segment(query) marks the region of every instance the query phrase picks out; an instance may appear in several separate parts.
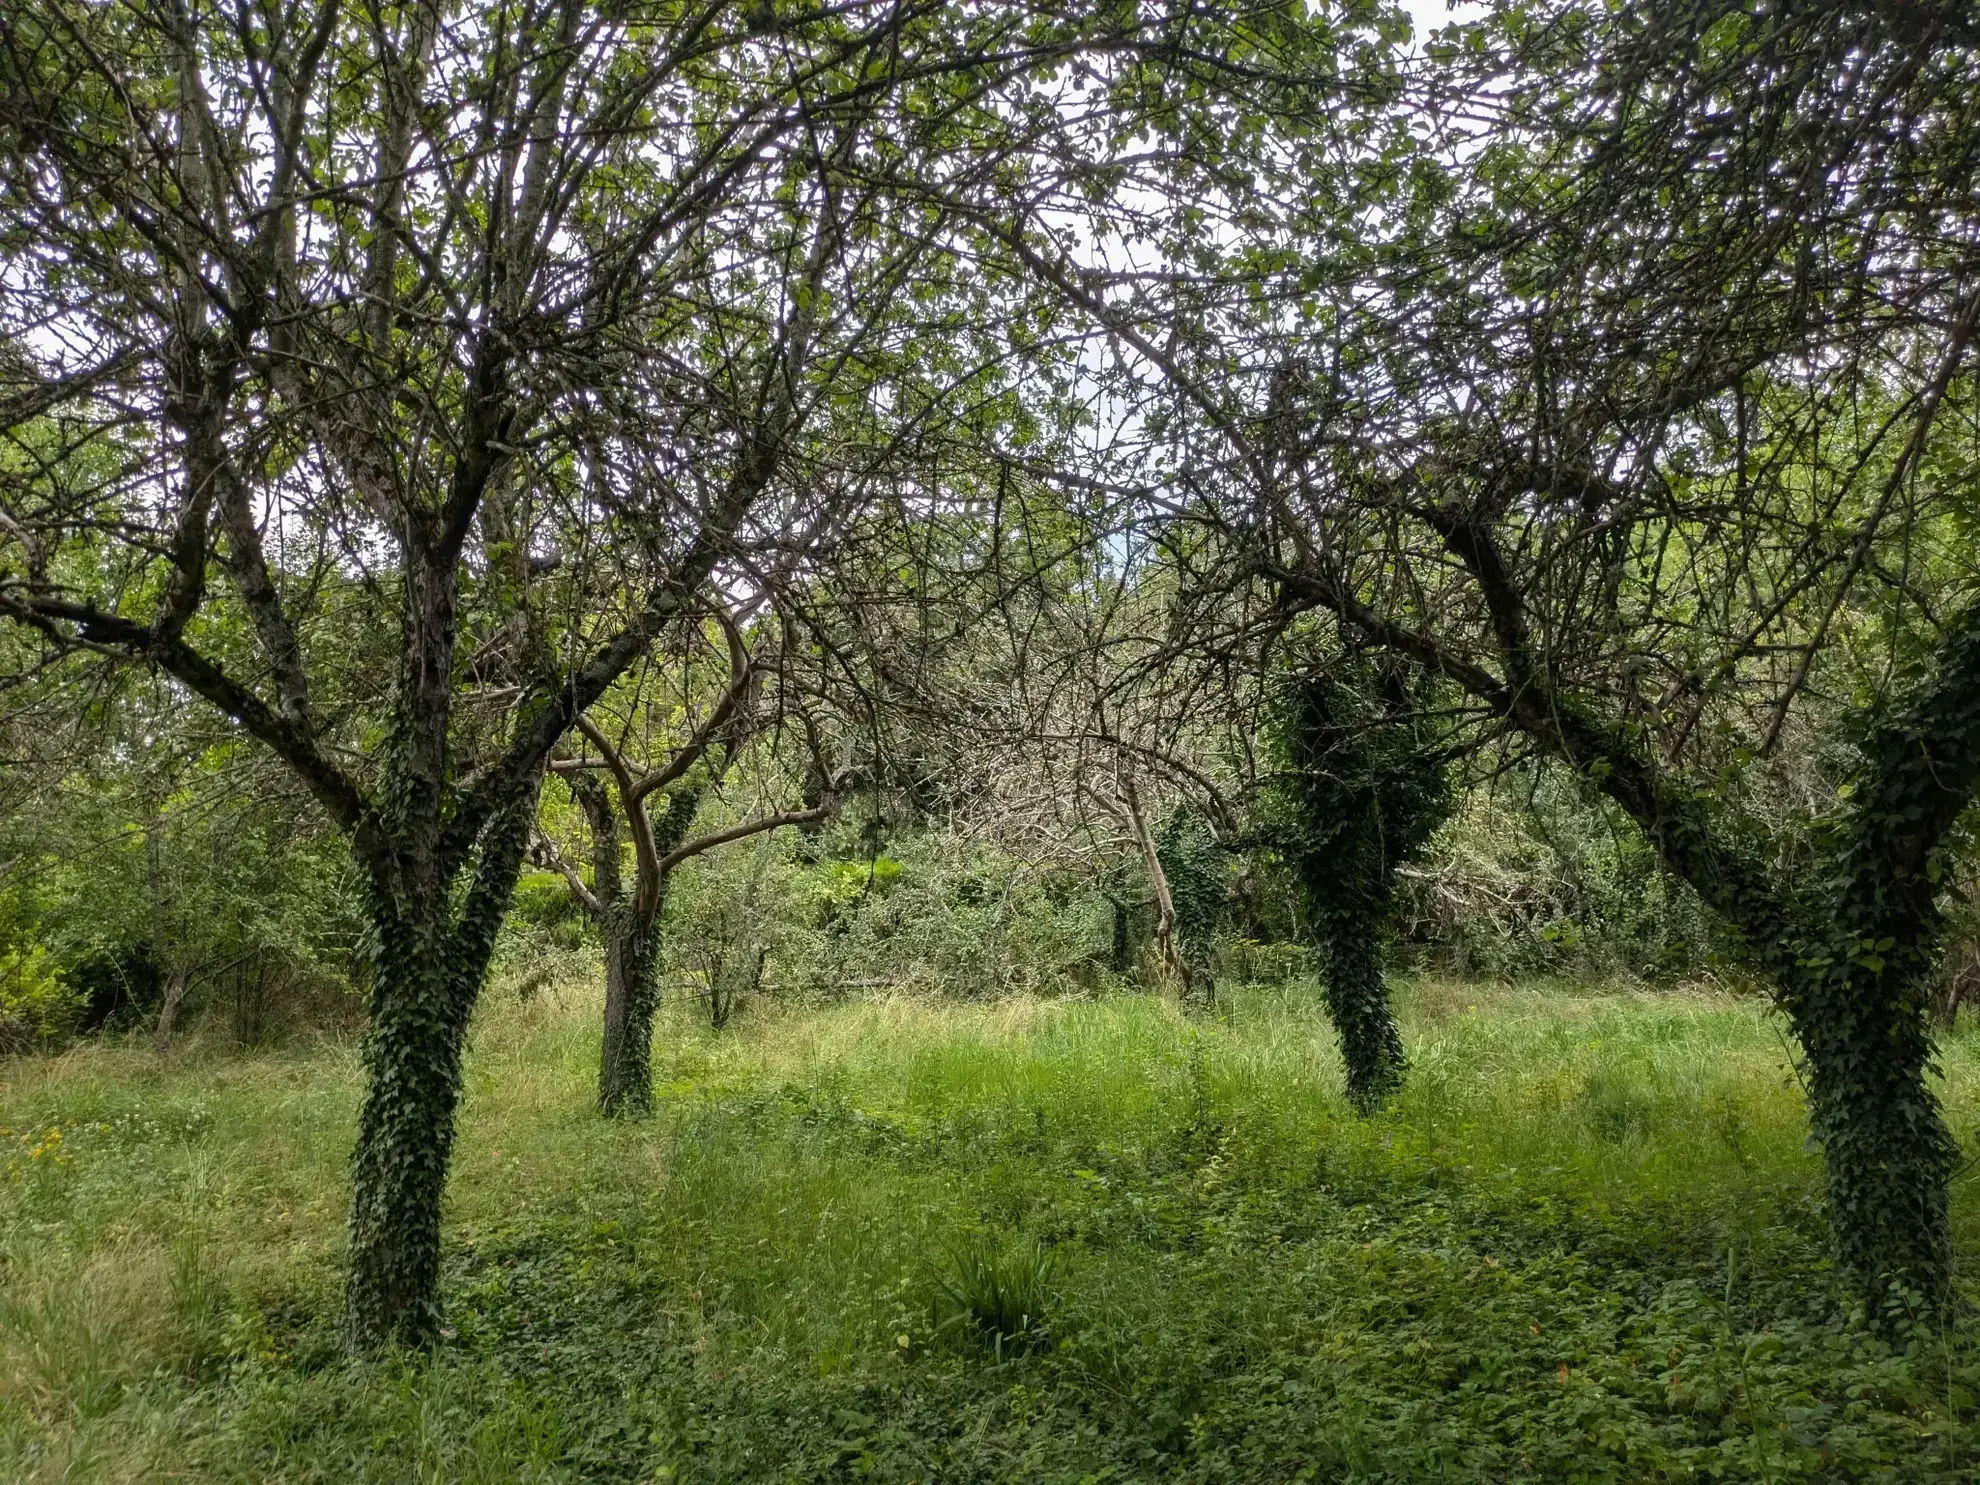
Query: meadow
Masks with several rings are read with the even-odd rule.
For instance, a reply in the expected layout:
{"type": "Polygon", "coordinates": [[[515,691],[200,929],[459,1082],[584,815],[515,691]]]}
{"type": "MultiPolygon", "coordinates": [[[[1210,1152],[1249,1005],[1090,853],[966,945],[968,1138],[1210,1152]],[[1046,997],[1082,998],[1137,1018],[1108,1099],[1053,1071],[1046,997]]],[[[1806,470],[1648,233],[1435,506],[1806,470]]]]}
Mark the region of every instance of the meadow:
{"type": "MultiPolygon", "coordinates": [[[[646,1123],[606,1124],[592,1110],[597,1005],[584,984],[490,995],[475,1025],[448,1209],[447,1336],[432,1354],[350,1360],[338,1333],[346,1169],[362,1066],[349,1040],[246,1054],[196,1040],[162,1060],[145,1045],[98,1044],[0,1065],[0,1479],[40,1480],[807,1481],[1968,1480],[1979,1458],[1980,1324],[1900,1313],[1871,1325],[1826,1259],[1820,1166],[1780,1023],[1756,1000],[1729,994],[1415,980],[1398,987],[1412,1071],[1406,1093],[1380,1116],[1358,1120],[1343,1100],[1335,1041],[1311,984],[1237,989],[1212,1017],[1148,996],[967,1002],[882,997],[807,1008],[753,1007],[719,1036],[676,1007],[657,1038],[659,1113],[646,1123]]],[[[1965,1023],[1942,1044],[1941,1094],[1963,1138],[1980,1120],[1980,1033],[1965,1023]]],[[[1980,1202],[1962,1176],[1953,1216],[1967,1295],[1980,1271],[1980,1202]]]]}

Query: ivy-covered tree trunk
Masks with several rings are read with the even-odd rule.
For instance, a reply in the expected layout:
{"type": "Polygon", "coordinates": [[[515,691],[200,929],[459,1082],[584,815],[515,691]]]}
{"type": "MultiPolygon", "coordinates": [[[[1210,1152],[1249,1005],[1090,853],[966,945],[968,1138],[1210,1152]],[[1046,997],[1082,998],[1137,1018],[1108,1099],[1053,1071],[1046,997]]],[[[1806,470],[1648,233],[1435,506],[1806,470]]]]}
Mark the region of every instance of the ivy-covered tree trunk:
{"type": "Polygon", "coordinates": [[[462,1057],[468,1025],[519,870],[536,795],[533,786],[497,814],[485,830],[471,884],[457,910],[448,883],[402,859],[372,867],[373,962],[369,1027],[365,1051],[367,1083],[354,1159],[346,1322],[352,1344],[363,1349],[390,1342],[425,1345],[437,1334],[441,1211],[462,1084],[462,1057]]]}
{"type": "Polygon", "coordinates": [[[1812,1130],[1824,1152],[1835,1257],[1874,1305],[1888,1300],[1893,1282],[1936,1301],[1948,1295],[1951,1267],[1947,1192],[1958,1150],[1928,1079],[1933,1055],[1927,1008],[1940,931],[1941,846],[1980,785],[1980,605],[1973,605],[1947,626],[1935,673],[1889,714],[1868,739],[1849,809],[1820,833],[1828,867],[1784,884],[1723,825],[1710,790],[1680,787],[1569,699],[1543,696],[1521,721],[1625,808],[1707,903],[1741,931],[1755,963],[1769,973],[1803,1050],[1812,1130]]]}
{"type": "Polygon", "coordinates": [[[658,1000],[656,970],[658,943],[657,920],[642,924],[633,902],[622,896],[608,905],[599,925],[606,963],[606,993],[598,1102],[602,1113],[616,1117],[651,1113],[652,1105],[651,1045],[658,1000]]]}
{"type": "Polygon", "coordinates": [[[389,1341],[423,1345],[437,1330],[440,1214],[461,1080],[461,1052],[467,1017],[445,963],[445,926],[432,904],[416,916],[390,912],[377,915],[370,1021],[365,1058],[368,1083],[354,1156],[347,1311],[352,1342],[362,1348],[389,1341]]]}
{"type": "Polygon", "coordinates": [[[601,1112],[610,1117],[637,1116],[652,1112],[651,1046],[659,998],[657,976],[660,930],[669,876],[668,857],[683,841],[706,788],[705,773],[660,796],[667,808],[656,822],[648,816],[646,802],[621,779],[616,802],[612,786],[599,779],[573,778],[572,791],[586,814],[592,841],[592,880],[587,908],[597,924],[606,973],[598,1099],[601,1112]],[[628,890],[622,869],[620,825],[622,809],[633,834],[636,865],[633,886],[628,890]]]}
{"type": "Polygon", "coordinates": [[[1225,914],[1229,885],[1226,853],[1208,823],[1179,804],[1155,835],[1155,852],[1164,878],[1174,926],[1175,956],[1182,968],[1184,997],[1204,1007],[1215,1002],[1215,942],[1225,914]]]}
{"type": "Polygon", "coordinates": [[[1829,873],[1787,891],[1717,823],[1713,799],[1670,783],[1621,746],[1604,746],[1598,730],[1566,703],[1553,708],[1562,752],[1573,761],[1599,760],[1598,781],[1642,825],[1669,863],[1743,936],[1754,963],[1769,973],[1800,1046],[1812,1133],[1823,1150],[1832,1244],[1838,1262],[1874,1305],[1887,1300],[1893,1282],[1936,1301],[1948,1293],[1951,1260],[1947,1189],[1959,1152],[1928,1079],[1933,1053],[1927,1009],[1940,920],[1933,858],[1937,843],[1968,797],[1980,757],[1980,726],[1936,716],[1934,691],[1969,688],[1980,704],[1980,650],[1962,660],[1955,645],[1933,686],[1913,702],[1913,725],[1895,724],[1873,745],[1829,873]]]}
{"type": "Polygon", "coordinates": [[[1936,1301],[1948,1292],[1951,1269],[1947,1192],[1959,1152],[1926,1077],[1933,1052],[1922,998],[1856,992],[1837,984],[1832,994],[1811,998],[1792,1019],[1804,1052],[1812,1131],[1823,1149],[1832,1240],[1840,1266],[1867,1283],[1873,1298],[1883,1298],[1893,1280],[1936,1301]]]}
{"type": "Polygon", "coordinates": [[[1867,1283],[1872,1299],[1885,1299],[1892,1279],[1936,1301],[1950,1293],[1949,1185],[1960,1155],[1928,1077],[1934,1057],[1928,1007],[1943,922],[1941,844],[1980,784],[1980,604],[1948,626],[1937,673],[1869,737],[1849,816],[1837,830],[1832,869],[1794,904],[1802,926],[1791,963],[1777,947],[1773,967],[1805,1056],[1813,1132],[1824,1149],[1832,1233],[1839,1263],[1867,1283]]]}
{"type": "Polygon", "coordinates": [[[1357,1111],[1367,1115],[1400,1089],[1407,1061],[1381,962],[1381,942],[1377,933],[1344,926],[1332,933],[1325,947],[1325,998],[1327,1011],[1340,1039],[1348,1098],[1357,1111]]]}
{"type": "Polygon", "coordinates": [[[1401,1088],[1407,1063],[1381,960],[1398,870],[1418,855],[1452,807],[1448,768],[1423,734],[1417,703],[1399,673],[1350,659],[1293,678],[1280,700],[1273,739],[1282,769],[1263,798],[1266,837],[1293,871],[1301,887],[1304,914],[1324,963],[1325,1005],[1339,1037],[1349,1100],[1358,1113],[1370,1114],[1401,1088]]]}

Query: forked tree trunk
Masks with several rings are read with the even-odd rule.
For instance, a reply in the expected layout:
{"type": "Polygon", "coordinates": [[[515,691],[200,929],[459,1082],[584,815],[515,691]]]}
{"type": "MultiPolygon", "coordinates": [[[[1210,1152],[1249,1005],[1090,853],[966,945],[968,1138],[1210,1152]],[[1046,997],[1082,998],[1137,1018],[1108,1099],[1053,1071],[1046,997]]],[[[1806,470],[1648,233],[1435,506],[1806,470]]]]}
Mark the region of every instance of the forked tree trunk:
{"type": "Polygon", "coordinates": [[[589,821],[593,854],[592,914],[598,926],[606,973],[598,1100],[600,1111],[608,1117],[638,1117],[652,1112],[652,1040],[659,997],[657,974],[659,927],[666,900],[668,874],[660,864],[685,838],[706,787],[705,781],[688,781],[662,797],[668,809],[658,822],[651,821],[643,798],[629,797],[627,784],[621,779],[615,804],[612,788],[602,781],[578,778],[571,785],[589,821]],[[637,847],[643,829],[645,847],[637,850],[634,886],[628,891],[623,878],[619,829],[622,811],[639,813],[641,818],[632,822],[637,847]]]}
{"type": "Polygon", "coordinates": [[[587,817],[592,839],[593,881],[588,909],[596,924],[605,963],[605,994],[598,1092],[599,1110],[608,1117],[638,1116],[652,1111],[651,1044],[658,997],[656,980],[659,917],[664,901],[664,880],[649,892],[654,909],[642,919],[637,892],[627,892],[623,878],[619,826],[623,800],[615,803],[611,786],[597,779],[574,778],[572,788],[587,817]]]}
{"type": "Polygon", "coordinates": [[[1712,801],[1659,779],[1649,765],[1556,701],[1553,712],[1560,751],[1583,768],[1599,761],[1601,786],[1639,821],[1665,857],[1722,916],[1742,930],[1756,962],[1771,974],[1803,1050],[1813,1133],[1823,1148],[1835,1256],[1875,1308],[1891,1302],[1894,1285],[1939,1303],[1950,1294],[1949,1184],[1959,1154],[1928,1076],[1933,1056],[1927,1008],[1940,928],[1938,851],[1946,833],[1972,800],[1980,777],[1980,604],[1948,626],[1936,674],[1871,734],[1851,807],[1827,870],[1812,881],[1779,885],[1759,860],[1716,829],[1712,801]]]}
{"type": "Polygon", "coordinates": [[[426,891],[377,876],[390,868],[374,868],[372,915],[375,936],[369,1027],[365,1050],[367,1085],[354,1153],[347,1308],[348,1337],[360,1349],[387,1343],[428,1345],[438,1334],[441,1211],[459,1104],[466,1034],[498,930],[518,875],[536,791],[532,788],[493,818],[484,833],[471,887],[457,913],[445,883],[426,891]]]}
{"type": "MultiPolygon", "coordinates": [[[[1631,786],[1631,768],[1616,767],[1606,782],[1706,902],[1742,931],[1756,963],[1771,974],[1803,1055],[1811,1131],[1823,1150],[1832,1245],[1839,1264],[1875,1308],[1893,1299],[1893,1285],[1939,1303],[1950,1293],[1949,1183],[1959,1152],[1928,1079],[1933,1056],[1927,1008],[1940,919],[1922,845],[1916,852],[1890,836],[1883,822],[1898,822],[1933,840],[1939,831],[1920,818],[1957,809],[1969,795],[1974,733],[1962,742],[1942,732],[1935,747],[1887,768],[1869,768],[1839,871],[1790,895],[1779,893],[1756,862],[1715,842],[1705,806],[1673,789],[1631,786]],[[1909,786],[1925,775],[1935,801],[1909,786]]],[[[1958,668],[1946,666],[1939,683],[1960,683],[1958,668]]]]}

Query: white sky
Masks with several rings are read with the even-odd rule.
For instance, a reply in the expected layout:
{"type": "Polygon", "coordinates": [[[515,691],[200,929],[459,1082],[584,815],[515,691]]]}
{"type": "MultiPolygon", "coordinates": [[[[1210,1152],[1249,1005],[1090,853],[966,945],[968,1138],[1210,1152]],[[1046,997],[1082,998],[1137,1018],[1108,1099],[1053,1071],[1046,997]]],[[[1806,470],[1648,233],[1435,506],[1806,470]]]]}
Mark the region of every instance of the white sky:
{"type": "Polygon", "coordinates": [[[1401,8],[1411,15],[1416,38],[1420,40],[1435,31],[1454,22],[1475,20],[1486,11],[1487,5],[1480,0],[1400,0],[1401,8]]]}

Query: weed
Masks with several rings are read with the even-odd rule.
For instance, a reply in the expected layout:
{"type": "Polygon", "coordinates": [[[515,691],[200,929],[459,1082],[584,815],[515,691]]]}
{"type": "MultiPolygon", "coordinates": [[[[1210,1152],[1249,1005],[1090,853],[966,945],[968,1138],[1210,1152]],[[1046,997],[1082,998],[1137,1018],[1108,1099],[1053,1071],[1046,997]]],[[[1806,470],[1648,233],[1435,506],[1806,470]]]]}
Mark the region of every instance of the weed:
{"type": "Polygon", "coordinates": [[[1592,1130],[1600,1140],[1613,1144],[1623,1143],[1641,1137],[1649,1128],[1655,1113],[1655,1103],[1629,1082],[1612,1073],[1604,1072],[1590,1077],[1581,1089],[1580,1102],[1587,1115],[1592,1130]]]}
{"type": "Polygon", "coordinates": [[[935,1276],[937,1293],[931,1307],[937,1335],[965,1334],[990,1346],[997,1360],[1040,1345],[1048,1336],[1047,1313],[1051,1303],[1050,1286],[1055,1266],[1053,1254],[1034,1239],[995,1240],[981,1236],[948,1244],[943,1268],[935,1276]]]}

